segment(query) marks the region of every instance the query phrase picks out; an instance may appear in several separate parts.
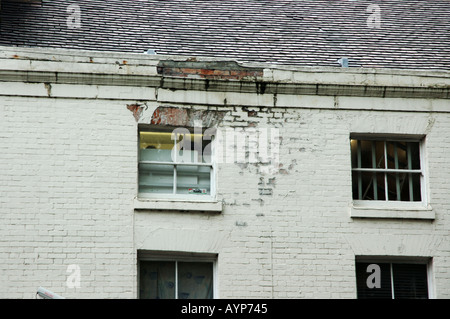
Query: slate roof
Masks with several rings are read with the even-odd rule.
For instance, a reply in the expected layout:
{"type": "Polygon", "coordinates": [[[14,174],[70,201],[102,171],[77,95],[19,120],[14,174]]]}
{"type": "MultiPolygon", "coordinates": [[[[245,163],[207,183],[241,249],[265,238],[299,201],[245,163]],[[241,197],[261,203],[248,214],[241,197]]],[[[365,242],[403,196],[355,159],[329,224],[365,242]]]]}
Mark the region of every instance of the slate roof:
{"type": "Polygon", "coordinates": [[[450,70],[450,0],[194,0],[47,0],[22,3],[18,0],[1,0],[2,11],[0,33],[0,45],[15,46],[30,46],[141,53],[153,48],[159,54],[191,56],[226,57],[245,62],[265,62],[303,66],[339,66],[336,61],[342,57],[349,57],[350,67],[378,67],[412,69],[450,70]],[[76,3],[81,8],[81,29],[71,29],[67,27],[68,5],[76,3]],[[368,28],[367,21],[371,13],[367,11],[370,4],[377,4],[380,9],[380,28],[368,28]]]}

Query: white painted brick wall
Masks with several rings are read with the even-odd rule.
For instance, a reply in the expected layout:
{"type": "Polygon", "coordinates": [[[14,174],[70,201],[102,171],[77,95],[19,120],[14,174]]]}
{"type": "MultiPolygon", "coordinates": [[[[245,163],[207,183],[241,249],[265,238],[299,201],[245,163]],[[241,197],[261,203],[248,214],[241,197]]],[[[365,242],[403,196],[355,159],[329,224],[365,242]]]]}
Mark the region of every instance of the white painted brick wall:
{"type": "MultiPolygon", "coordinates": [[[[223,231],[228,234],[219,253],[220,297],[251,298],[265,297],[286,298],[352,298],[356,297],[354,261],[356,255],[429,256],[434,258],[434,274],[436,282],[448,282],[448,243],[446,239],[448,218],[442,205],[448,207],[449,196],[444,176],[448,176],[450,169],[442,160],[444,156],[443,145],[450,119],[448,114],[431,115],[437,118],[427,137],[427,166],[429,171],[430,203],[437,216],[435,221],[353,219],[349,218],[349,206],[352,198],[351,187],[349,133],[358,131],[352,128],[368,127],[367,132],[416,134],[425,132],[430,114],[424,113],[370,112],[331,110],[290,109],[288,119],[280,129],[283,140],[280,157],[285,172],[269,176],[259,176],[257,168],[250,164],[245,168],[232,164],[221,164],[218,180],[219,197],[226,203],[224,213],[218,216],[188,215],[181,213],[165,214],[146,213],[137,214],[135,224],[147,230],[164,228],[169,233],[189,229],[194,233],[201,229],[212,234],[218,231],[223,231]],[[262,178],[266,180],[275,177],[272,196],[259,195],[258,188],[262,178]]],[[[450,292],[442,286],[435,285],[438,298],[446,298],[450,292]]],[[[139,249],[157,249],[161,244],[157,242],[149,243],[139,249]]],[[[233,125],[232,118],[227,116],[224,126],[233,125]]],[[[194,243],[190,249],[196,251],[194,243]]],[[[238,110],[231,115],[238,116],[238,110]]]]}
{"type": "MultiPolygon", "coordinates": [[[[281,131],[280,170],[274,174],[262,174],[259,165],[220,164],[218,174],[218,198],[224,202],[223,213],[195,213],[134,211],[133,203],[137,190],[137,123],[126,105],[132,103],[131,96],[151,98],[156,91],[130,87],[112,99],[107,99],[107,89],[72,85],[58,86],[59,96],[48,98],[45,86],[36,84],[28,97],[21,83],[9,83],[7,88],[0,84],[0,151],[0,298],[34,298],[37,287],[43,286],[68,298],[137,298],[137,249],[216,253],[218,294],[222,298],[356,298],[355,255],[433,256],[434,289],[438,298],[450,298],[450,245],[448,239],[450,200],[450,167],[448,163],[450,126],[450,113],[386,111],[387,101],[380,99],[344,98],[337,109],[323,105],[328,97],[277,97],[279,101],[290,101],[281,107],[271,107],[272,97],[249,94],[227,93],[228,107],[211,106],[211,110],[229,110],[220,127],[244,127],[253,122],[259,127],[275,127],[281,131]],[[436,215],[435,220],[375,219],[352,219],[349,214],[352,201],[349,136],[350,132],[426,134],[426,158],[430,203],[436,215]],[[80,288],[70,288],[65,284],[68,278],[67,267],[74,264],[81,269],[80,288]],[[356,104],[362,101],[381,105],[379,110],[358,110],[356,104]],[[259,112],[256,117],[247,116],[249,110],[259,112]],[[260,188],[272,190],[261,195],[260,188]]],[[[200,94],[159,90],[158,98],[173,106],[182,101],[196,101],[191,107],[205,110],[209,103],[223,103],[224,93],[200,94]]],[[[398,109],[407,109],[410,100],[396,99],[398,109]]]]}
{"type": "Polygon", "coordinates": [[[112,101],[27,98],[8,98],[0,97],[0,105],[2,122],[0,135],[1,197],[0,201],[2,225],[0,232],[2,284],[8,289],[1,289],[2,297],[33,298],[38,286],[44,286],[64,296],[78,298],[99,297],[132,297],[136,292],[125,282],[135,282],[135,266],[128,261],[136,259],[133,247],[133,212],[130,208],[136,188],[135,180],[136,172],[135,151],[136,141],[135,122],[126,108],[112,101]],[[76,263],[81,269],[81,289],[67,289],[67,266],[76,263]]]}

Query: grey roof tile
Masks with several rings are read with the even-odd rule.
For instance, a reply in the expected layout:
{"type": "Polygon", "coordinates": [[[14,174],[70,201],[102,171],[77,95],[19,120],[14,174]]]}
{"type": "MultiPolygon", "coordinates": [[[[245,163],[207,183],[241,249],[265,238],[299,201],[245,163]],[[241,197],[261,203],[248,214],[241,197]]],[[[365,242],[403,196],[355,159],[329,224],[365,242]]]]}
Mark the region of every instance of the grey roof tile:
{"type": "Polygon", "coordinates": [[[0,27],[0,45],[52,47],[108,51],[117,51],[141,53],[152,47],[160,54],[197,55],[234,58],[240,61],[257,62],[266,62],[312,66],[338,66],[335,60],[344,56],[349,58],[350,66],[450,70],[450,0],[360,0],[356,1],[338,0],[166,0],[71,0],[43,0],[41,5],[2,0],[2,19],[0,27]],[[70,29],[67,25],[67,8],[69,4],[78,4],[81,10],[81,29],[70,29]],[[367,27],[368,7],[372,4],[378,4],[381,10],[381,25],[380,29],[367,27]]]}

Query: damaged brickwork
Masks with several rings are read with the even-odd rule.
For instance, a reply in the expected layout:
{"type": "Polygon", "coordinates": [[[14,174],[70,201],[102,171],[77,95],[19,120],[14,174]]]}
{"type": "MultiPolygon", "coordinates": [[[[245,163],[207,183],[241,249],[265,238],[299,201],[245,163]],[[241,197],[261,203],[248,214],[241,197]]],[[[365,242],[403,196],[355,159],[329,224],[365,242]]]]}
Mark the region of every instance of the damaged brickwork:
{"type": "Polygon", "coordinates": [[[137,103],[133,104],[127,105],[127,109],[131,111],[137,123],[139,120],[144,110],[145,110],[149,107],[145,104],[140,104],[137,103]]]}
{"type": "Polygon", "coordinates": [[[209,79],[234,80],[254,79],[263,76],[263,70],[260,68],[241,67],[237,62],[226,62],[222,61],[214,62],[207,62],[190,60],[188,61],[162,61],[158,64],[157,73],[163,76],[188,78],[209,79]]]}
{"type": "Polygon", "coordinates": [[[140,285],[138,267],[141,257],[205,258],[216,263],[213,288],[220,298],[352,298],[357,296],[354,256],[393,256],[395,260],[430,260],[434,285],[431,289],[438,297],[450,297],[449,244],[447,237],[450,219],[446,209],[449,205],[448,188],[450,169],[447,163],[449,127],[448,92],[449,77],[428,72],[422,76],[397,71],[367,72],[357,69],[340,72],[310,72],[299,70],[265,68],[265,78],[254,80],[213,80],[165,76],[155,73],[160,57],[122,58],[91,52],[78,56],[69,51],[64,58],[56,52],[42,53],[15,49],[4,59],[19,70],[1,70],[0,112],[3,120],[0,130],[2,145],[0,178],[8,185],[0,199],[1,224],[0,277],[5,298],[35,297],[36,287],[44,284],[66,298],[139,298],[140,285]],[[273,166],[241,139],[229,147],[238,157],[236,162],[214,163],[212,178],[214,197],[166,198],[158,195],[140,198],[139,187],[140,162],[139,130],[159,127],[165,134],[173,128],[195,125],[194,118],[205,127],[212,126],[246,136],[256,132],[278,132],[279,161],[273,172],[264,169],[273,166]],[[431,202],[411,203],[415,209],[369,209],[352,205],[352,154],[350,137],[352,133],[410,137],[425,136],[424,187],[431,202]],[[79,264],[81,271],[81,287],[75,290],[67,286],[67,266],[79,264]],[[55,55],[55,62],[35,60],[25,64],[12,55],[23,57],[25,52],[42,59],[55,55]],[[118,63],[126,60],[128,64],[118,73],[118,63]],[[391,97],[374,96],[382,91],[391,92],[391,97]],[[437,87],[447,85],[437,98],[437,87]],[[53,63],[59,72],[47,70],[53,63]]]}
{"type": "Polygon", "coordinates": [[[156,109],[153,113],[150,124],[156,125],[169,126],[189,127],[193,127],[201,123],[201,126],[205,128],[208,127],[216,127],[223,119],[226,113],[222,111],[210,110],[197,110],[189,108],[165,107],[161,106],[156,109]]]}
{"type": "MultiPolygon", "coordinates": [[[[279,147],[283,141],[283,137],[279,133],[284,124],[298,122],[299,114],[288,112],[287,108],[250,107],[244,106],[197,106],[193,105],[189,107],[159,106],[153,111],[151,117],[143,123],[160,126],[179,127],[187,127],[218,128],[215,134],[220,134],[220,141],[223,154],[216,159],[218,163],[233,164],[223,166],[225,170],[236,166],[242,176],[249,174],[254,177],[255,181],[248,184],[249,188],[255,189],[257,193],[246,199],[250,201],[254,200],[259,202],[262,207],[265,203],[264,198],[270,198],[275,195],[276,179],[278,175],[287,175],[296,168],[296,161],[286,162],[280,162],[279,155],[279,147]],[[261,143],[260,135],[264,139],[264,147],[261,143]],[[231,131],[231,135],[227,134],[231,131]]],[[[146,105],[136,103],[126,106],[138,119],[146,105]]],[[[224,203],[228,205],[235,205],[236,203],[226,199],[224,203]]]]}
{"type": "MultiPolygon", "coordinates": [[[[260,129],[264,129],[277,130],[277,136],[272,136],[269,132],[268,139],[274,138],[278,148],[277,150],[269,149],[268,154],[274,157],[269,161],[265,161],[257,154],[258,162],[254,163],[236,163],[239,168],[239,174],[242,178],[253,179],[252,183],[247,185],[254,185],[254,191],[248,189],[243,192],[248,193],[252,195],[242,201],[237,200],[229,201],[227,199],[225,203],[233,206],[246,205],[251,202],[258,203],[259,207],[264,207],[269,201],[282,195],[282,193],[276,191],[277,184],[277,179],[282,178],[287,175],[295,174],[298,169],[298,163],[296,156],[306,150],[297,146],[301,143],[302,137],[291,134],[291,131],[285,128],[306,124],[300,112],[288,108],[276,107],[240,106],[229,107],[230,111],[225,116],[222,126],[240,130],[245,133],[260,129]],[[276,161],[272,160],[276,157],[276,161]]],[[[240,152],[246,152],[245,156],[249,157],[249,151],[248,147],[240,152]]]]}

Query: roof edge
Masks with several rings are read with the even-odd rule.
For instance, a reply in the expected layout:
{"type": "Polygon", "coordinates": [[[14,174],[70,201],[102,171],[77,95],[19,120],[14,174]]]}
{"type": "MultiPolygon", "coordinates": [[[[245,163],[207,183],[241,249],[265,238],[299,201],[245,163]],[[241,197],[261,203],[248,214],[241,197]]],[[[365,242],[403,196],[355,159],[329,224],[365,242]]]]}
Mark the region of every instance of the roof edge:
{"type": "MultiPolygon", "coordinates": [[[[158,66],[169,64],[173,61],[190,65],[203,65],[205,69],[221,69],[235,65],[238,69],[259,70],[256,75],[245,78],[239,78],[239,81],[260,81],[274,83],[306,84],[315,85],[345,85],[368,86],[427,88],[439,88],[448,89],[450,85],[450,71],[435,71],[392,69],[324,67],[304,67],[263,63],[244,63],[231,59],[204,57],[198,57],[176,56],[96,51],[48,48],[38,48],[8,47],[0,46],[0,70],[4,71],[39,72],[53,72],[87,74],[102,74],[117,75],[178,77],[173,74],[168,75],[162,74],[158,66]]],[[[225,78],[222,80],[233,81],[225,78]]]]}

